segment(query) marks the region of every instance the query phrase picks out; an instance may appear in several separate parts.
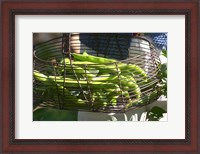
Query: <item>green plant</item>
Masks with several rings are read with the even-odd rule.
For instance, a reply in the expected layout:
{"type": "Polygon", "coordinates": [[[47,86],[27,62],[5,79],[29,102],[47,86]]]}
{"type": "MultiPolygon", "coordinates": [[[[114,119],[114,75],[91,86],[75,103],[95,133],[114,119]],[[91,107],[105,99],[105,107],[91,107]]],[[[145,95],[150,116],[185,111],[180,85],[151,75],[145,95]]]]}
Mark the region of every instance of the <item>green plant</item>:
{"type": "MultiPolygon", "coordinates": [[[[128,119],[127,115],[125,113],[123,114],[124,118],[123,120],[120,121],[159,121],[163,118],[164,118],[164,114],[167,113],[165,110],[160,107],[156,106],[154,106],[151,110],[147,112],[143,112],[140,117],[139,119],[138,114],[136,114],[130,115],[132,116],[128,119]]],[[[112,115],[110,115],[111,120],[107,120],[110,121],[119,121],[121,120],[118,120],[116,116],[112,115]]]]}
{"type": "Polygon", "coordinates": [[[155,106],[149,111],[148,111],[147,115],[147,119],[149,119],[149,121],[159,121],[162,117],[163,119],[163,114],[168,112],[165,111],[165,110],[160,107],[156,106],[155,106]]]}
{"type": "MultiPolygon", "coordinates": [[[[123,116],[124,114],[124,120],[120,120],[123,121],[150,121],[146,118],[147,116],[147,112],[143,112],[140,118],[138,118],[138,114],[133,114],[130,118],[129,120],[127,116],[124,112],[123,116]]],[[[115,116],[111,115],[110,116],[111,120],[107,120],[110,121],[119,121],[115,116]]]]}
{"type": "MultiPolygon", "coordinates": [[[[160,86],[159,84],[160,87],[160,91],[162,96],[163,94],[166,98],[167,96],[167,63],[162,63],[164,64],[160,64],[160,71],[158,75],[158,76],[160,80],[160,86]]],[[[167,57],[167,50],[162,50],[161,56],[165,57],[166,59],[167,57]]]]}
{"type": "Polygon", "coordinates": [[[33,121],[77,121],[78,119],[78,111],[61,110],[48,107],[39,107],[41,108],[36,108],[33,113],[33,121]]]}

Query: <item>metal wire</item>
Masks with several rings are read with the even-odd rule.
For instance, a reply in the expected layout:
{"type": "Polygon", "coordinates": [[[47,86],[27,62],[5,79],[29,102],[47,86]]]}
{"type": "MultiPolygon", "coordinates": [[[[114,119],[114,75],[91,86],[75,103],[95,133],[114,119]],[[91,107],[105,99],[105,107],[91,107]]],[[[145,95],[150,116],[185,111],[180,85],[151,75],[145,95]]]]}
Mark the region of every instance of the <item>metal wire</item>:
{"type": "MultiPolygon", "coordinates": [[[[43,42],[34,46],[34,69],[47,76],[51,82],[46,83],[34,79],[34,99],[43,101],[43,104],[49,106],[62,109],[93,111],[104,112],[124,112],[132,108],[136,108],[153,102],[158,97],[157,86],[159,82],[158,76],[160,63],[159,52],[149,40],[141,37],[134,37],[129,34],[107,33],[74,33],[70,34],[63,34],[63,36],[55,38],[46,42],[43,42]],[[107,63],[105,68],[101,68],[102,72],[106,72],[110,71],[107,76],[105,74],[101,74],[108,78],[113,79],[113,84],[102,82],[98,85],[92,84],[88,75],[92,75],[98,79],[99,74],[93,69],[91,68],[100,67],[99,64],[74,64],[72,53],[82,53],[85,51],[91,55],[102,57],[110,58],[118,60],[116,63],[107,63]],[[127,90],[128,94],[123,92],[127,87],[121,83],[123,79],[120,74],[127,75],[132,75],[137,82],[138,87],[132,87],[127,90]],[[128,65],[132,64],[141,67],[146,73],[148,78],[148,82],[145,82],[146,78],[136,73],[134,69],[126,67],[128,68],[120,72],[119,65],[123,63],[128,65]],[[112,91],[112,86],[117,86],[121,92],[116,91],[112,91]],[[137,91],[141,90],[141,97],[137,98],[136,90],[137,91]],[[67,57],[69,59],[69,63],[64,62],[67,57]],[[80,68],[83,68],[84,72],[80,73],[80,68]],[[73,83],[69,85],[68,81],[72,81],[74,79],[73,83]],[[109,87],[110,92],[104,88],[109,87]],[[101,96],[101,99],[97,99],[99,95],[101,96]],[[114,82],[115,76],[117,80],[114,82]],[[102,104],[107,103],[107,106],[102,104]],[[105,102],[102,100],[108,100],[105,102]]],[[[127,81],[131,83],[135,81],[127,81]]]]}

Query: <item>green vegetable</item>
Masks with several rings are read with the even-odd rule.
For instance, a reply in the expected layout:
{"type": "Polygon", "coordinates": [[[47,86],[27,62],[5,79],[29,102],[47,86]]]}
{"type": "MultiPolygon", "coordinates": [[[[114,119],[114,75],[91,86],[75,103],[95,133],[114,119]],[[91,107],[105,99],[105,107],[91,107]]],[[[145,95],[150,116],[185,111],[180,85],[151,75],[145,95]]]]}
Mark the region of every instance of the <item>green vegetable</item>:
{"type": "Polygon", "coordinates": [[[128,86],[130,90],[134,90],[133,91],[136,96],[136,98],[140,98],[141,94],[140,88],[135,81],[134,78],[128,76],[126,77],[121,75],[120,77],[121,79],[120,80],[122,84],[124,87],[128,86]]]}
{"type": "MultiPolygon", "coordinates": [[[[46,92],[51,99],[55,100],[55,104],[60,106],[60,103],[56,103],[61,100],[62,107],[72,109],[87,108],[100,109],[112,106],[115,107],[121,103],[125,104],[125,108],[130,107],[138,101],[139,102],[142,95],[141,91],[143,84],[147,83],[148,76],[144,70],[138,66],[133,64],[128,64],[111,59],[89,55],[85,52],[82,54],[71,53],[74,59],[70,61],[68,58],[62,59],[56,67],[56,76],[53,76],[54,74],[45,75],[35,70],[34,70],[33,74],[36,81],[40,81],[44,87],[49,86],[51,90],[46,92]],[[57,94],[52,96],[53,93],[57,94]]],[[[44,91],[39,88],[34,88],[39,93],[44,91]]]]}
{"type": "MultiPolygon", "coordinates": [[[[80,79],[81,75],[83,77],[87,77],[88,79],[89,80],[90,80],[98,74],[92,73],[88,70],[86,69],[88,68],[85,69],[81,67],[76,65],[71,65],[73,66],[69,65],[67,65],[66,64],[65,69],[67,73],[67,74],[74,75],[75,77],[75,73],[80,79]]],[[[64,72],[64,70],[63,68],[61,72],[64,72]]]]}
{"type": "Polygon", "coordinates": [[[94,91],[92,98],[94,103],[93,104],[94,107],[102,107],[105,106],[103,107],[107,106],[108,102],[107,98],[105,94],[106,93],[102,93],[104,92],[100,90],[101,91],[95,92],[94,91]]]}
{"type": "Polygon", "coordinates": [[[92,79],[92,81],[106,82],[107,81],[114,81],[119,77],[108,74],[105,74],[107,75],[101,75],[92,79]]]}
{"type": "Polygon", "coordinates": [[[140,87],[137,84],[135,80],[132,76],[128,75],[125,76],[121,75],[120,74],[120,79],[118,79],[118,76],[100,76],[93,79],[95,81],[104,82],[108,81],[107,82],[111,81],[109,82],[118,83],[118,85],[120,81],[122,85],[121,89],[122,88],[124,90],[133,90],[136,96],[136,98],[139,98],[141,95],[140,87]]]}
{"type": "MultiPolygon", "coordinates": [[[[79,54],[73,53],[72,54],[74,57],[74,61],[71,62],[76,66],[87,65],[88,69],[94,68],[99,70],[100,73],[109,73],[118,72],[120,73],[124,71],[128,71],[133,73],[136,75],[141,75],[141,76],[146,78],[147,76],[146,72],[141,68],[137,65],[131,64],[122,63],[115,60],[106,58],[89,55],[85,52],[83,54],[79,54]],[[109,63],[111,64],[108,64],[109,63]]],[[[67,58],[66,58],[59,63],[64,64],[64,60],[66,64],[70,64],[70,60],[67,58]]]]}
{"type": "MultiPolygon", "coordinates": [[[[68,79],[70,78],[65,78],[65,85],[68,87],[74,87],[79,88],[79,86],[78,82],[80,83],[82,87],[87,88],[88,88],[88,84],[91,88],[102,89],[106,89],[104,88],[113,89],[117,88],[116,84],[111,83],[95,82],[90,82],[84,81],[78,80],[80,81],[72,80],[68,79]]],[[[58,79],[60,80],[52,80],[59,84],[63,84],[64,82],[64,80],[62,79],[58,79]]]]}
{"type": "Polygon", "coordinates": [[[143,78],[144,76],[146,80],[147,75],[145,71],[137,65],[132,64],[128,64],[120,63],[118,66],[122,72],[128,72],[126,71],[131,72],[136,75],[141,75],[143,78]]]}
{"type": "Polygon", "coordinates": [[[128,91],[123,91],[122,94],[125,100],[123,100],[127,103],[131,103],[133,101],[131,99],[128,91]]]}
{"type": "Polygon", "coordinates": [[[112,59],[111,59],[100,57],[89,55],[88,56],[87,52],[82,53],[84,54],[80,54],[72,53],[72,54],[74,58],[74,60],[86,61],[91,62],[97,63],[100,64],[111,63],[118,62],[116,60],[112,59]]]}
{"type": "Polygon", "coordinates": [[[42,81],[47,83],[51,83],[52,81],[57,83],[58,84],[63,85],[64,81],[65,81],[65,85],[68,87],[74,87],[79,88],[79,86],[78,81],[81,85],[81,86],[86,88],[88,87],[88,83],[91,87],[91,88],[102,89],[115,89],[119,87],[117,85],[113,83],[97,82],[92,82],[92,81],[90,82],[78,80],[79,81],[69,78],[65,78],[65,80],[63,78],[50,76],[51,77],[48,77],[42,74],[43,73],[36,72],[38,73],[34,73],[34,78],[36,74],[37,75],[36,78],[38,81],[42,81]]]}
{"type": "MultiPolygon", "coordinates": [[[[102,74],[107,73],[116,73],[118,71],[120,72],[120,71],[119,67],[117,71],[116,66],[113,64],[107,64],[107,65],[99,63],[92,62],[86,61],[79,61],[75,60],[71,62],[73,63],[72,64],[82,68],[86,67],[87,71],[91,72],[92,70],[94,73],[94,70],[98,70],[98,73],[102,74]]],[[[70,65],[70,60],[67,58],[63,59],[65,60],[62,59],[60,63],[63,64],[60,66],[64,67],[64,60],[65,62],[66,67],[68,65],[70,65]]],[[[100,58],[99,56],[98,58],[100,58]]]]}
{"type": "Polygon", "coordinates": [[[45,75],[40,73],[39,71],[35,70],[34,70],[33,74],[35,79],[39,81],[45,81],[43,82],[47,81],[48,77],[45,75]]]}

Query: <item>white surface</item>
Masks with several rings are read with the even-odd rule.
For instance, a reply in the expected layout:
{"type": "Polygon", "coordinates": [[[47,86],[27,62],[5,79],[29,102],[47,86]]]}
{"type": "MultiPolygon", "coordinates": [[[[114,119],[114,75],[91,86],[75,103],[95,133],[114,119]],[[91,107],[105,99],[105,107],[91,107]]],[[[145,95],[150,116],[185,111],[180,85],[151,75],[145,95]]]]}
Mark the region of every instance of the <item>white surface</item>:
{"type": "Polygon", "coordinates": [[[15,33],[16,57],[16,83],[15,89],[16,95],[16,108],[15,115],[16,119],[15,128],[16,139],[85,139],[89,138],[106,139],[177,139],[185,139],[185,19],[184,15],[176,15],[166,16],[162,15],[150,16],[135,16],[131,15],[123,16],[56,16],[47,16],[15,15],[16,35],[15,33]],[[168,122],[134,122],[134,124],[130,122],[43,122],[33,122],[32,118],[32,42],[32,32],[168,32],[168,112],[168,122]]]}

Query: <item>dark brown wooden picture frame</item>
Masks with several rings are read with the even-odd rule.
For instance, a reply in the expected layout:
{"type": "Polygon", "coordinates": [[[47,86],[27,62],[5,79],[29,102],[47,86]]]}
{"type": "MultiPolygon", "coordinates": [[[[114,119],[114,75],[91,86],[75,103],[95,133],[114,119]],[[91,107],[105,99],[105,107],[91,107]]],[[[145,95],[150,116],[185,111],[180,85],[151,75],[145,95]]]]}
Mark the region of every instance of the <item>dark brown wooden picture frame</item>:
{"type": "Polygon", "coordinates": [[[133,153],[137,153],[141,152],[146,153],[164,152],[185,153],[200,153],[200,147],[199,142],[200,134],[200,130],[198,130],[200,122],[199,93],[199,76],[198,69],[200,68],[198,63],[199,51],[199,9],[200,4],[198,0],[171,0],[163,1],[159,0],[139,1],[128,0],[98,1],[53,1],[49,0],[23,1],[6,0],[1,2],[2,17],[1,20],[2,25],[1,34],[0,58],[1,63],[0,67],[1,73],[1,78],[0,83],[1,87],[0,122],[1,137],[0,153],[10,153],[35,152],[39,153],[46,152],[50,153],[63,152],[77,152],[81,153],[98,152],[123,153],[128,152],[133,153]],[[185,31],[185,62],[185,83],[186,87],[185,106],[186,107],[185,114],[185,139],[113,139],[61,139],[63,140],[55,139],[50,140],[46,139],[41,140],[33,139],[15,139],[15,15],[60,15],[113,15],[185,15],[186,22],[185,23],[186,30],[185,31]]]}

